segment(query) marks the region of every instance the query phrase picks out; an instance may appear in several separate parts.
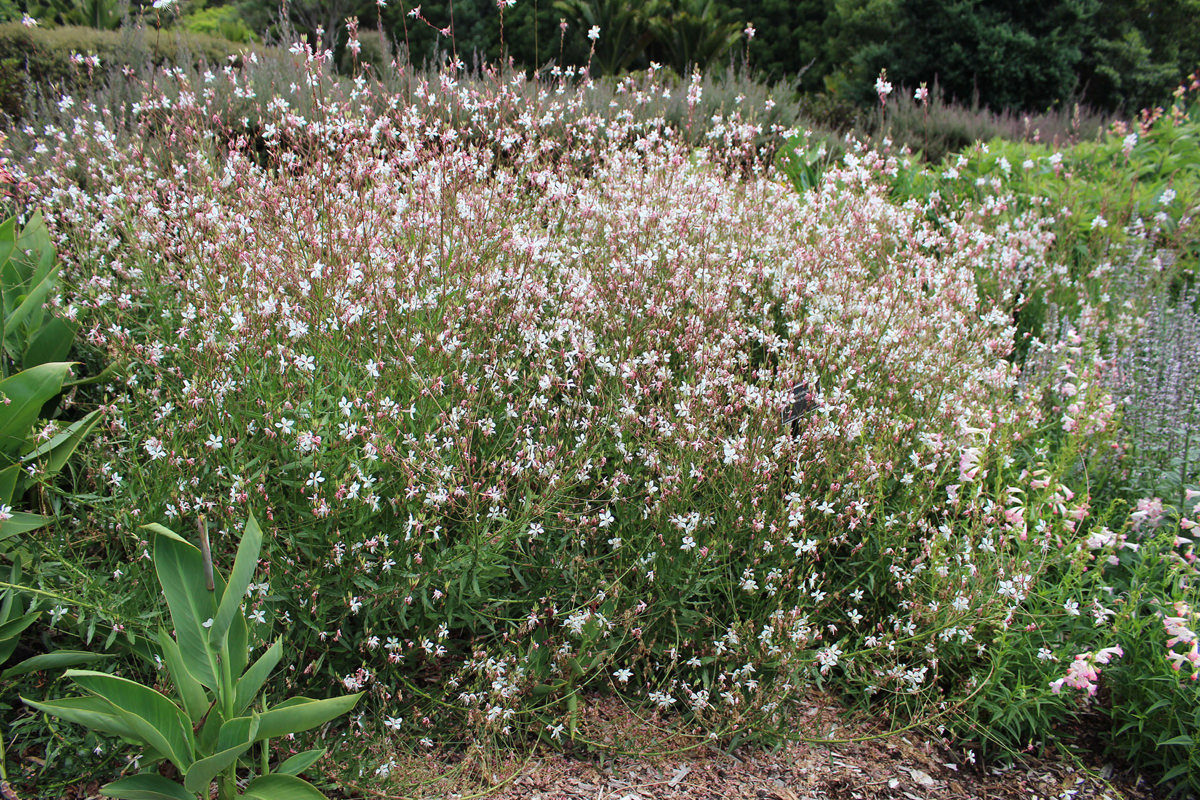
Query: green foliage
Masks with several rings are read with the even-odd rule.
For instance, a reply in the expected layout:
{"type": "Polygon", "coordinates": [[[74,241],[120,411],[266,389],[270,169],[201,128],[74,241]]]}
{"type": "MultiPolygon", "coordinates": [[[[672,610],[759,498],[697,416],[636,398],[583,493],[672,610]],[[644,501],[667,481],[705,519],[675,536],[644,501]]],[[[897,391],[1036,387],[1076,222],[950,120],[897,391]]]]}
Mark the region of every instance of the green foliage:
{"type": "Polygon", "coordinates": [[[183,783],[165,779],[150,769],[105,785],[101,791],[105,796],[130,800],[146,798],[208,799],[213,781],[218,782],[219,798],[323,798],[321,793],[294,774],[321,754],[312,752],[282,765],[273,775],[268,768],[267,740],[316,728],[350,711],[361,695],[319,700],[296,696],[276,705],[253,707],[283,654],[283,639],[279,639],[250,665],[247,655],[247,627],[240,607],[254,576],[262,543],[262,532],[252,515],[248,520],[227,585],[208,555],[207,531],[201,522],[203,552],[160,524],[147,526],[153,538],[155,569],[168,606],[175,637],[162,630],[157,638],[162,659],[171,677],[173,697],[122,677],[88,670],[70,670],[65,675],[88,694],[79,697],[41,702],[25,699],[27,704],[45,713],[144,745],[150,751],[145,758],[150,765],[166,759],[177,768],[183,783]],[[263,750],[257,776],[239,793],[235,779],[240,761],[257,743],[263,750]]]}
{"type": "Polygon", "coordinates": [[[32,111],[30,96],[39,92],[56,101],[62,95],[100,88],[109,74],[126,65],[140,67],[146,64],[226,65],[232,55],[240,59],[246,49],[244,45],[204,34],[150,33],[138,30],[107,31],[85,27],[27,28],[18,23],[0,24],[0,110],[15,119],[24,118],[32,111]],[[99,69],[73,63],[72,55],[93,55],[99,58],[99,69]]]}
{"type": "MultiPolygon", "coordinates": [[[[0,224],[0,366],[0,396],[5,402],[0,408],[0,555],[12,561],[0,593],[0,667],[15,654],[22,634],[43,617],[40,599],[29,600],[21,590],[23,565],[20,551],[7,552],[15,537],[42,528],[51,521],[47,516],[13,509],[33,484],[35,473],[43,477],[55,475],[100,419],[97,411],[36,442],[31,435],[37,420],[46,415],[65,386],[71,365],[61,360],[69,354],[78,326],[48,312],[45,306],[56,286],[59,267],[44,221],[37,213],[19,232],[14,218],[0,224]]],[[[30,672],[94,661],[102,657],[62,649],[26,659],[0,673],[0,680],[7,681],[30,672]]],[[[2,743],[0,739],[0,779],[6,778],[2,743]]]]}
{"type": "Polygon", "coordinates": [[[719,67],[741,38],[744,25],[740,9],[725,8],[716,0],[677,0],[657,18],[650,22],[654,39],[649,49],[652,60],[668,65],[680,75],[690,74],[694,68],[707,71],[719,67]]]}
{"type": "Polygon", "coordinates": [[[259,40],[259,36],[249,27],[235,6],[229,5],[220,5],[191,9],[180,19],[180,24],[188,31],[195,34],[203,34],[242,44],[249,44],[259,40]]]}
{"type": "Polygon", "coordinates": [[[29,13],[36,19],[58,25],[80,26],[109,31],[114,31],[120,28],[130,11],[137,13],[139,3],[128,0],[33,0],[29,4],[29,13]]]}
{"type": "Polygon", "coordinates": [[[1200,683],[1193,674],[1198,666],[1181,658],[1173,661],[1167,654],[1181,655],[1183,651],[1171,637],[1171,620],[1186,630],[1200,628],[1200,587],[1195,586],[1195,571],[1178,553],[1176,540],[1179,530],[1176,524],[1168,525],[1155,536],[1143,542],[1136,553],[1122,553],[1120,567],[1106,569],[1103,576],[1122,600],[1114,624],[1116,641],[1124,648],[1124,658],[1109,671],[1111,702],[1106,710],[1114,724],[1107,737],[1110,750],[1137,768],[1159,776],[1179,794],[1200,793],[1200,683]]]}
{"type": "Polygon", "coordinates": [[[37,213],[18,233],[15,218],[0,224],[0,339],[2,343],[0,391],[6,402],[0,409],[0,506],[7,514],[0,522],[0,541],[42,527],[50,521],[46,516],[11,510],[10,505],[34,485],[35,466],[41,466],[40,474],[47,477],[60,471],[73,451],[100,419],[97,411],[39,439],[33,437],[35,422],[48,414],[68,382],[71,365],[61,360],[70,352],[78,326],[47,311],[45,305],[57,282],[59,266],[43,220],[37,213]]]}
{"type": "Polygon", "coordinates": [[[571,25],[576,38],[584,37],[593,27],[599,28],[599,38],[595,41],[592,62],[597,72],[603,74],[616,74],[645,65],[645,52],[655,37],[654,25],[666,7],[662,0],[639,5],[630,4],[621,0],[555,0],[554,8],[564,16],[571,25]]]}

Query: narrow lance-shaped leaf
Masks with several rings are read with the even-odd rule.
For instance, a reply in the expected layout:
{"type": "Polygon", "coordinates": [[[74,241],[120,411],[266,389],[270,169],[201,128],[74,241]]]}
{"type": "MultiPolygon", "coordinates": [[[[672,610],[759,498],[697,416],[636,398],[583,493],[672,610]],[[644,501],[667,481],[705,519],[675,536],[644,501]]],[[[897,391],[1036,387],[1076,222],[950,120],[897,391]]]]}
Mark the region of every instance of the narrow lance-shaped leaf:
{"type": "Polygon", "coordinates": [[[31,657],[0,673],[0,681],[5,681],[34,672],[48,670],[56,670],[68,667],[97,662],[109,658],[109,655],[82,651],[60,650],[31,657]]]}
{"type": "Polygon", "coordinates": [[[235,693],[234,713],[240,714],[244,712],[261,690],[266,681],[279,662],[282,654],[283,639],[278,639],[241,677],[237,682],[235,693]]]}
{"type": "Polygon", "coordinates": [[[262,541],[262,532],[252,513],[248,519],[239,546],[233,569],[229,576],[227,589],[222,597],[211,631],[211,640],[216,643],[223,642],[235,614],[240,613],[241,606],[256,569],[262,541]]]}

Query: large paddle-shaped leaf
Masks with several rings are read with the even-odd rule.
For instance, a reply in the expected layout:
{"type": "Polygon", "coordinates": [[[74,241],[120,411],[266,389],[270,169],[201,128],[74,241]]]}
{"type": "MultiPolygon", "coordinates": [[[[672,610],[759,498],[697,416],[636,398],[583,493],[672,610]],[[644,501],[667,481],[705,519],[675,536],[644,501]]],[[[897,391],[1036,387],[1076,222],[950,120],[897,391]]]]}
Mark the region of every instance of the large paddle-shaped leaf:
{"type": "Polygon", "coordinates": [[[160,629],[158,640],[164,662],[176,691],[183,702],[184,709],[193,724],[199,723],[210,708],[210,700],[203,687],[186,668],[178,644],[164,631],[160,629]]]}
{"type": "Polygon", "coordinates": [[[195,800],[195,795],[187,791],[177,783],[159,775],[145,773],[119,779],[100,788],[100,795],[120,800],[195,800]]]}
{"type": "Polygon", "coordinates": [[[206,583],[204,562],[199,549],[185,541],[176,534],[160,525],[155,524],[147,526],[154,534],[154,561],[157,574],[168,604],[184,666],[200,683],[215,691],[219,688],[219,671],[217,653],[210,641],[210,629],[217,611],[216,588],[209,592],[206,583]]]}
{"type": "Polygon", "coordinates": [[[0,381],[0,396],[9,402],[0,408],[0,453],[13,459],[19,454],[43,405],[60,392],[71,366],[69,362],[55,362],[37,366],[18,373],[0,381]]]}
{"type": "Polygon", "coordinates": [[[68,698],[54,701],[38,702],[22,697],[23,702],[36,709],[70,722],[82,725],[97,731],[114,735],[134,741],[140,741],[141,737],[137,733],[119,714],[116,708],[109,702],[101,697],[87,696],[88,697],[68,698]]]}
{"type": "Polygon", "coordinates": [[[188,791],[207,796],[212,782],[222,772],[236,763],[237,759],[253,745],[258,726],[257,719],[250,717],[240,717],[228,721],[222,725],[218,738],[217,751],[213,755],[197,760],[187,772],[185,779],[185,787],[188,791]]]}
{"type": "Polygon", "coordinates": [[[255,800],[327,800],[324,794],[302,779],[292,775],[278,773],[261,777],[253,781],[247,786],[243,796],[255,800]]]}
{"type": "Polygon", "coordinates": [[[155,690],[133,681],[104,673],[87,670],[68,670],[65,675],[86,690],[107,701],[115,708],[117,714],[138,737],[170,759],[182,772],[186,772],[194,760],[194,742],[190,724],[185,713],[168,698],[155,690]]]}
{"type": "Polygon", "coordinates": [[[259,727],[257,739],[268,739],[308,730],[321,725],[350,711],[356,704],[362,692],[342,697],[318,700],[301,697],[293,698],[259,715],[259,727]]]}

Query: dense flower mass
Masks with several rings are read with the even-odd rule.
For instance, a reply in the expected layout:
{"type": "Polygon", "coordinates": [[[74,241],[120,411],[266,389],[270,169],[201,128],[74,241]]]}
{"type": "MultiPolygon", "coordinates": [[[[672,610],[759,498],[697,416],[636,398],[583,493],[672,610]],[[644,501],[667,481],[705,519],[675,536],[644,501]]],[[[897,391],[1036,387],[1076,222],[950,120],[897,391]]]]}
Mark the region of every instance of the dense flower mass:
{"type": "MultiPolygon", "coordinates": [[[[270,530],[268,582],[252,587],[245,613],[261,644],[278,625],[303,630],[297,675],[368,693],[389,730],[434,735],[453,726],[432,711],[449,709],[495,735],[542,729],[558,740],[581,690],[607,688],[715,734],[782,724],[788,699],[826,678],[892,702],[956,703],[987,677],[991,639],[1036,623],[1026,614],[1044,574],[1089,559],[1090,496],[1038,437],[1104,436],[1115,412],[1102,378],[1110,363],[1068,327],[1017,339],[1027,287],[1068,283],[1050,259],[1052,221],[1035,205],[1010,220],[1002,190],[967,213],[893,196],[901,159],[854,146],[804,195],[779,180],[768,161],[778,131],[757,123],[755,110],[706,121],[708,147],[695,148],[665,119],[640,119],[619,104],[595,110],[592,84],[563,75],[549,85],[510,75],[409,77],[402,94],[360,80],[341,91],[324,72],[329,55],[299,47],[292,89],[266,95],[252,65],[199,74],[161,72],[122,109],[79,105],[58,123],[28,130],[33,152],[9,165],[56,226],[73,290],[65,302],[97,356],[121,367],[103,390],[104,434],[88,455],[97,503],[78,512],[111,531],[137,574],[145,521],[206,516],[230,529],[253,508],[270,530]],[[1024,376],[1016,351],[1032,353],[1024,376]]],[[[685,87],[629,80],[618,85],[634,105],[677,90],[699,98],[698,78],[685,87]]],[[[1095,665],[1118,649],[1096,650],[1057,683],[1094,691],[1095,665]]],[[[1179,616],[1167,619],[1174,643],[1195,646],[1179,616]]],[[[1081,610],[1102,622],[1114,613],[1099,603],[1081,610]]],[[[1081,604],[1071,598],[1055,614],[1078,617],[1081,604]]]]}

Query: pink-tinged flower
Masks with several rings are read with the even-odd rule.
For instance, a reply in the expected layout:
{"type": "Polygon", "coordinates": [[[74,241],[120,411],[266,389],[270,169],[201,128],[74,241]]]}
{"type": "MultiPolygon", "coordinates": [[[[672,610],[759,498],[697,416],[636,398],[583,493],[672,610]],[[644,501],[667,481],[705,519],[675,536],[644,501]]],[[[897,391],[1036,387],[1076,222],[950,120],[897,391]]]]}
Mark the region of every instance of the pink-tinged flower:
{"type": "Polygon", "coordinates": [[[748,23],[745,28],[743,32],[748,39],[753,39],[756,34],[756,30],[753,23],[748,23]]]}
{"type": "Polygon", "coordinates": [[[914,92],[914,99],[926,106],[928,105],[929,91],[925,83],[922,83],[914,92]]]}
{"type": "Polygon", "coordinates": [[[886,105],[887,97],[893,92],[893,86],[887,79],[886,69],[881,69],[880,73],[875,83],[875,89],[879,98],[881,105],[886,105]]]}

